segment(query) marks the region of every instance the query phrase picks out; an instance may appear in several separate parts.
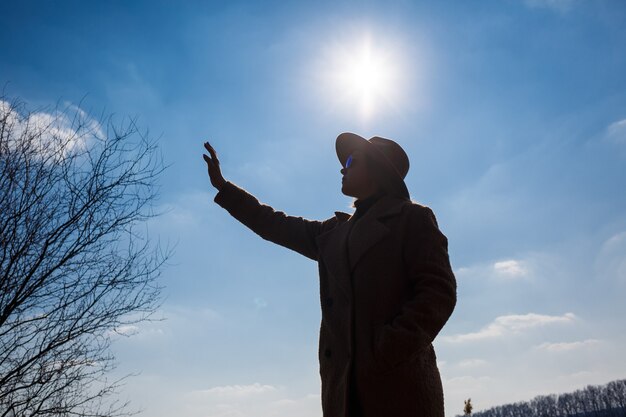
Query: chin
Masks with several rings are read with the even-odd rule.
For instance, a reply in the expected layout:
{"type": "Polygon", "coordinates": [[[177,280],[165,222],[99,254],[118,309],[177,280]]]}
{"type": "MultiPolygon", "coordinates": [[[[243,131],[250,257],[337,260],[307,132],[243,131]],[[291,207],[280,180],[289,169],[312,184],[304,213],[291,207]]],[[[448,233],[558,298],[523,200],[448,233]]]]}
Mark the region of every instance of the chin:
{"type": "Polygon", "coordinates": [[[343,194],[350,197],[355,197],[353,193],[348,189],[345,188],[347,187],[342,187],[341,191],[342,193],[343,194]]]}

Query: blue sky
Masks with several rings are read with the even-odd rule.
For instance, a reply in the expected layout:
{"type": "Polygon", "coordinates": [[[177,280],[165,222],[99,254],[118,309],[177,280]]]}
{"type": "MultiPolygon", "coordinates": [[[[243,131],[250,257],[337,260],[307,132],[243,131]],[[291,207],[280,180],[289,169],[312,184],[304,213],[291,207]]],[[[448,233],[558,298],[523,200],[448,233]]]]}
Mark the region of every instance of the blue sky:
{"type": "Polygon", "coordinates": [[[150,224],[151,233],[176,244],[176,253],[162,278],[165,300],[160,313],[166,320],[134,328],[135,336],[115,341],[119,374],[140,373],[128,381],[120,394],[150,416],[320,416],[317,335],[320,317],[316,264],[257,238],[216,205],[201,156],[203,140],[210,139],[220,154],[225,176],[281,211],[322,220],[337,210],[349,211],[351,201],[340,193],[340,168],[334,153],[334,138],[343,131],[394,138],[407,150],[412,163],[406,182],[414,200],[432,206],[450,243],[450,257],[457,276],[459,300],[456,311],[435,343],[446,394],[447,415],[460,414],[464,399],[471,396],[477,409],[626,377],[624,320],[626,287],[626,7],[623,1],[541,0],[397,2],[365,1],[309,2],[21,1],[1,1],[0,80],[8,97],[20,97],[34,107],[69,102],[99,115],[102,111],[133,116],[159,140],[169,168],[163,178],[159,206],[168,212],[150,224]],[[347,74],[367,46],[383,77],[367,105],[347,74]]]}

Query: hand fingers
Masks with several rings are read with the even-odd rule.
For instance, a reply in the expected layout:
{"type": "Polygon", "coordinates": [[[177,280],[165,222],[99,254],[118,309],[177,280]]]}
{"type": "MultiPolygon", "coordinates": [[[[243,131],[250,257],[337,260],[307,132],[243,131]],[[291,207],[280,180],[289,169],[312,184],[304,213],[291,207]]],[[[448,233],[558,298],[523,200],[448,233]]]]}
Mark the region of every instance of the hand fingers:
{"type": "Polygon", "coordinates": [[[215,150],[210,144],[209,142],[205,142],[204,146],[206,150],[210,153],[211,157],[216,165],[219,165],[219,160],[217,156],[217,154],[215,150]]]}
{"type": "Polygon", "coordinates": [[[212,154],[215,153],[215,150],[209,142],[205,142],[204,144],[204,148],[209,152],[212,154]]]}
{"type": "Polygon", "coordinates": [[[214,169],[217,165],[217,161],[216,161],[207,155],[205,154],[203,154],[203,158],[207,165],[209,169],[214,169]]]}

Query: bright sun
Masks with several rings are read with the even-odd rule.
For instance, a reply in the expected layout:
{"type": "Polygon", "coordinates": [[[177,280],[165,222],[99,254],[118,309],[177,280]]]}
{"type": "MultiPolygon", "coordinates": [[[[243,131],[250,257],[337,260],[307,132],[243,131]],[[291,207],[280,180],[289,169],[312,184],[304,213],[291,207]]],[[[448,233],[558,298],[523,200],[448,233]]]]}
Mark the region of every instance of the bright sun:
{"type": "Polygon", "coordinates": [[[399,65],[391,50],[378,48],[374,46],[371,38],[367,37],[352,44],[335,45],[326,72],[331,80],[331,92],[336,100],[348,108],[357,109],[363,117],[368,118],[382,107],[391,103],[398,94],[399,85],[399,65]]]}
{"type": "Polygon", "coordinates": [[[364,96],[368,96],[378,93],[384,93],[387,88],[389,70],[385,66],[377,57],[373,56],[369,45],[365,45],[358,55],[350,58],[354,61],[347,68],[348,83],[351,89],[357,94],[364,96]]]}

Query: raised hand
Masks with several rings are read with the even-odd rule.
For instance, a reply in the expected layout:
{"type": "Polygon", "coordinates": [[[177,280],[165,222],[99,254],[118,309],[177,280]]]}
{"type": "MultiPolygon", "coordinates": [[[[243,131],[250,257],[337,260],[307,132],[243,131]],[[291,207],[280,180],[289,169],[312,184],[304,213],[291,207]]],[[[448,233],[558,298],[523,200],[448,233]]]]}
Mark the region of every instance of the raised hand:
{"type": "Polygon", "coordinates": [[[223,177],[221,171],[220,167],[220,163],[216,152],[209,142],[205,142],[204,147],[209,153],[209,155],[203,154],[203,158],[207,165],[208,173],[211,183],[216,189],[220,190],[226,181],[223,177]]]}

